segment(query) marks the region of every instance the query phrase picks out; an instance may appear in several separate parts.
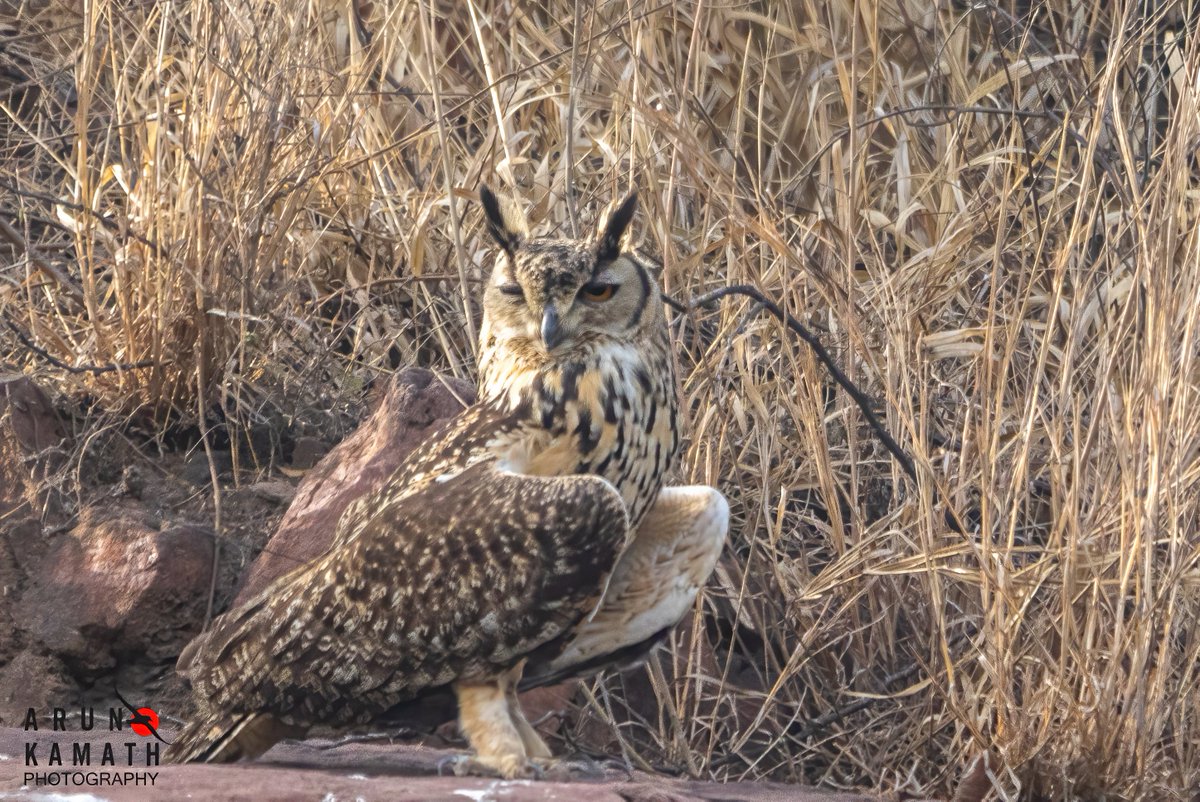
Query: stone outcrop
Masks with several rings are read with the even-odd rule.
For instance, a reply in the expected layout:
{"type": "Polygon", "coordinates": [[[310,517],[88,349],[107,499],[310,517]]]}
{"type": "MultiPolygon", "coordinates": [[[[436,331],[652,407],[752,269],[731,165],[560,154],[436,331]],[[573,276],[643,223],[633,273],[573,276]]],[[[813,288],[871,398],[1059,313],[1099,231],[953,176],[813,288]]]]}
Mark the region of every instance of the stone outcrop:
{"type": "Polygon", "coordinates": [[[25,653],[27,640],[17,608],[30,566],[40,560],[45,551],[44,522],[56,520],[60,504],[49,478],[63,464],[66,429],[43,390],[25,376],[0,370],[0,721],[7,704],[24,701],[11,698],[19,695],[34,700],[47,700],[69,685],[57,661],[40,654],[25,653]]]}
{"type": "Polygon", "coordinates": [[[468,381],[441,376],[422,368],[407,368],[394,375],[369,417],[348,437],[326,455],[304,476],[282,522],[246,575],[234,606],[247,600],[273,580],[327,550],[341,515],[351,502],[376,488],[398,467],[411,450],[440,425],[474,401],[476,391],[468,381]]]}
{"type": "Polygon", "coordinates": [[[11,374],[0,376],[0,721],[9,722],[28,707],[76,703],[98,682],[110,691],[119,669],[133,683],[158,673],[203,626],[213,567],[214,532],[204,526],[163,520],[144,505],[130,498],[100,500],[75,511],[60,497],[58,488],[72,445],[65,426],[45,393],[25,376],[11,374]]]}
{"type": "Polygon", "coordinates": [[[88,508],[82,511],[77,525],[67,534],[54,538],[43,557],[29,569],[27,586],[17,607],[19,621],[36,643],[68,663],[82,679],[108,670],[122,660],[171,661],[203,625],[212,567],[214,534],[204,526],[183,524],[160,529],[158,523],[139,508],[88,508]]]}
{"type": "MultiPolygon", "coordinates": [[[[109,802],[192,799],[280,802],[302,799],[321,800],[393,800],[397,802],[465,802],[469,800],[502,800],[514,802],[548,802],[552,800],[578,800],[588,802],[884,802],[882,797],[826,791],[774,783],[748,782],[717,783],[670,778],[600,766],[589,767],[586,776],[550,777],[541,781],[508,781],[475,777],[437,776],[438,761],[456,754],[417,746],[380,743],[307,743],[281,743],[253,763],[164,765],[149,768],[155,775],[154,787],[69,788],[66,792],[109,802]]],[[[127,733],[26,731],[0,727],[0,754],[13,758],[0,761],[0,789],[16,791],[22,786],[25,769],[21,760],[26,742],[33,742],[44,756],[52,742],[91,741],[93,754],[99,754],[103,742],[113,742],[124,755],[123,743],[133,738],[139,751],[143,740],[127,733]]],[[[29,788],[30,792],[64,793],[62,787],[29,788]]],[[[78,730],[75,714],[68,712],[67,730],[78,730]]],[[[163,736],[170,741],[173,730],[164,727],[163,736]]]]}

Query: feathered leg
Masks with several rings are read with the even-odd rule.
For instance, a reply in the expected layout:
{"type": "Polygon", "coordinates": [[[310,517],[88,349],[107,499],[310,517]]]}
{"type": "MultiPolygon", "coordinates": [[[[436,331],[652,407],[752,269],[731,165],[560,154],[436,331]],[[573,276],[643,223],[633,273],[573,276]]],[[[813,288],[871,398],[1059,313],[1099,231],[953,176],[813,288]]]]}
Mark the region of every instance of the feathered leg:
{"type": "Polygon", "coordinates": [[[493,682],[480,684],[456,683],[454,689],[459,702],[460,727],[475,751],[474,757],[455,759],[455,774],[494,773],[506,779],[536,777],[540,770],[529,759],[522,733],[510,712],[508,698],[520,676],[521,665],[493,682]]]}

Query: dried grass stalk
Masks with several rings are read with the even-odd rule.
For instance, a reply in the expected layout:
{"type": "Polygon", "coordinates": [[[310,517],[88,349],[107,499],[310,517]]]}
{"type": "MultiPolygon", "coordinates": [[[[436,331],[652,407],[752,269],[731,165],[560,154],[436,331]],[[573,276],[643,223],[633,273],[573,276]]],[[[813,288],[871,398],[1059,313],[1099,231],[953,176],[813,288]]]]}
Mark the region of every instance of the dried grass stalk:
{"type": "Polygon", "coordinates": [[[348,2],[41,3],[15,5],[0,30],[0,213],[21,240],[1,243],[0,310],[49,354],[70,365],[151,364],[149,368],[65,374],[3,332],[4,360],[37,370],[113,410],[153,410],[162,422],[216,406],[237,423],[263,414],[280,396],[302,408],[324,393],[352,398],[366,377],[397,362],[417,362],[471,375],[474,302],[489,250],[472,197],[481,179],[521,192],[546,230],[565,231],[627,185],[642,189],[644,246],[663,257],[665,286],[682,299],[730,283],[755,283],[821,333],[852,378],[884,403],[887,425],[915,456],[916,485],[890,461],[803,345],[739,302],[677,324],[693,428],[680,478],[717,484],[735,501],[736,525],[726,560],[669,654],[648,672],[602,682],[572,734],[656,766],[723,778],[766,777],[947,795],[968,758],[988,750],[1003,761],[1007,797],[1165,798],[1200,784],[1199,665],[1200,382],[1199,63],[1195,0],[1152,5],[1084,0],[987,5],[795,0],[757,5],[403,0],[348,2]],[[945,496],[972,530],[955,534],[933,501],[945,496]]]}

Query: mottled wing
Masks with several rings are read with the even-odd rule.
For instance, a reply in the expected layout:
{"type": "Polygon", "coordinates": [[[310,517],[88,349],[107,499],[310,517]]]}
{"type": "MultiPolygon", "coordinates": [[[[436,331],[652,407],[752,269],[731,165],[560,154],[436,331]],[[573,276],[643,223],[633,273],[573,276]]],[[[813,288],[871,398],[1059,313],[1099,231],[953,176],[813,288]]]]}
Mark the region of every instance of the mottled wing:
{"type": "Polygon", "coordinates": [[[270,586],[246,606],[221,618],[188,669],[198,698],[207,699],[214,710],[268,713],[288,725],[361,723],[423,690],[457,680],[491,677],[517,663],[532,650],[570,630],[596,606],[625,540],[628,521],[623,501],[608,481],[589,476],[541,477],[518,475],[480,464],[404,498],[366,522],[357,535],[317,561],[270,586]]]}
{"type": "MultiPolygon", "coordinates": [[[[693,607],[698,591],[707,582],[723,548],[729,525],[729,505],[721,494],[711,487],[665,487],[620,555],[599,608],[564,635],[529,654],[520,685],[523,690],[554,684],[573,678],[585,678],[610,668],[624,668],[641,661],[693,607]]],[[[457,703],[449,687],[429,691],[388,711],[382,719],[391,727],[430,731],[454,717],[457,703]]]]}
{"type": "Polygon", "coordinates": [[[431,478],[464,468],[473,455],[488,452],[489,441],[506,436],[519,426],[519,419],[510,413],[487,405],[474,405],[437,427],[407,455],[394,472],[376,489],[351,502],[339,519],[331,546],[335,548],[355,537],[371,518],[380,514],[383,508],[396,503],[407,496],[422,493],[431,478]]]}

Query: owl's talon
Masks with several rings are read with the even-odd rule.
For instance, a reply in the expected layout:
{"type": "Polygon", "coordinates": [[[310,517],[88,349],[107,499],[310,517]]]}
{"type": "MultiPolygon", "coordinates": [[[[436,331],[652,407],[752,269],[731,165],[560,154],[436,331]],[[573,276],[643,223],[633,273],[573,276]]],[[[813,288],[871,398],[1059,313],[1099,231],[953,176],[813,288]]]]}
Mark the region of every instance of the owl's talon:
{"type": "Polygon", "coordinates": [[[448,766],[451,767],[451,775],[458,776],[457,764],[464,760],[469,759],[467,755],[448,755],[438,760],[436,764],[437,776],[446,776],[446,770],[448,766]]]}
{"type": "Polygon", "coordinates": [[[447,756],[439,760],[437,764],[438,776],[445,776],[445,771],[449,768],[449,774],[458,777],[474,776],[493,777],[500,777],[501,773],[497,768],[479,760],[475,756],[468,754],[460,754],[447,756]]]}
{"type": "Polygon", "coordinates": [[[608,766],[585,757],[579,760],[557,759],[547,759],[533,761],[540,771],[538,778],[561,782],[583,780],[594,780],[607,779],[609,774],[608,766]]]}
{"type": "Polygon", "coordinates": [[[475,755],[462,755],[451,755],[441,758],[436,765],[438,776],[445,776],[445,770],[449,767],[451,775],[459,777],[477,776],[508,779],[544,779],[544,770],[532,761],[514,757],[502,758],[495,762],[482,760],[475,755]]]}

